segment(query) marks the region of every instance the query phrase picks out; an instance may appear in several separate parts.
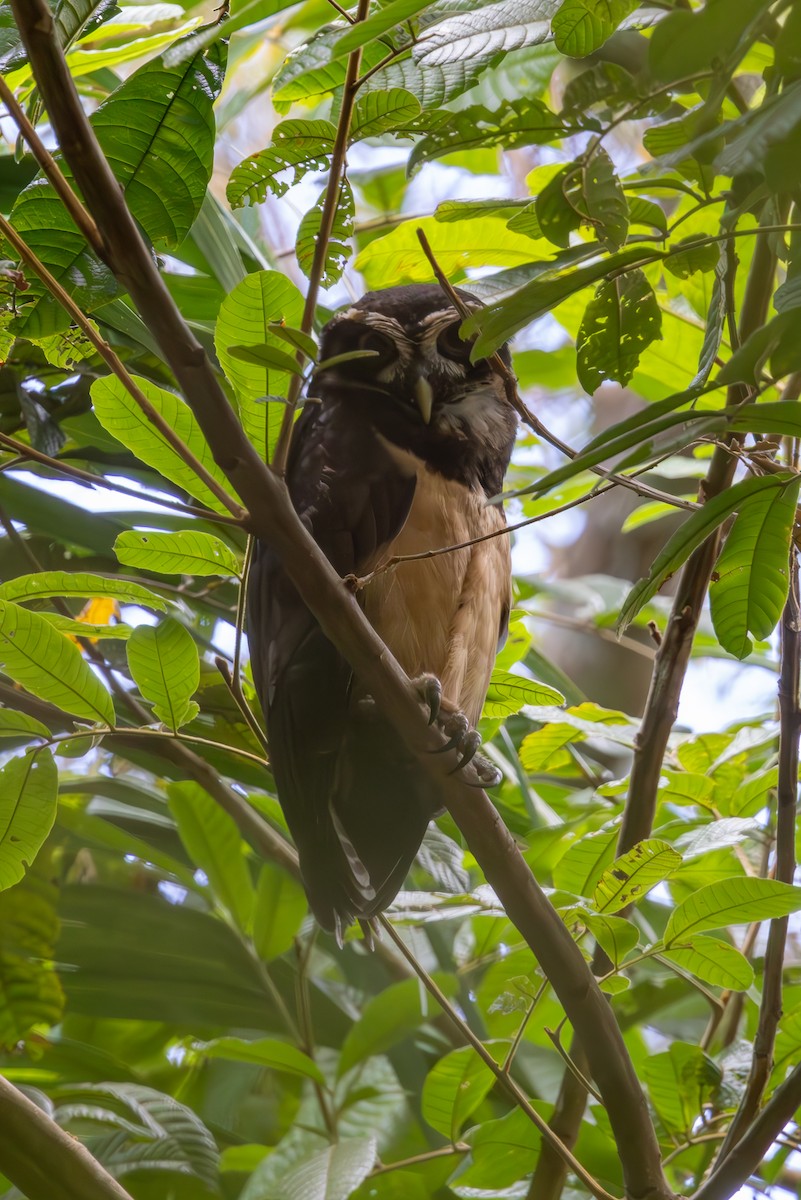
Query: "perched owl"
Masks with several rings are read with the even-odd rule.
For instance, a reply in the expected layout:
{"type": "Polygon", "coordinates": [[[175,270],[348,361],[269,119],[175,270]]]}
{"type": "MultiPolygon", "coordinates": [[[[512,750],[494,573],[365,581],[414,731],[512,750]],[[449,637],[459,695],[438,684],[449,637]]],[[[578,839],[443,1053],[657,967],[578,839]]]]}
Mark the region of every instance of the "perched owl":
{"type": "MultiPolygon", "coordinates": [[[[373,352],[317,371],[293,436],[286,477],[292,501],[307,528],[340,575],[365,576],[387,558],[459,544],[505,527],[503,509],[486,501],[500,492],[515,436],[516,419],[506,399],[501,379],[487,361],[470,362],[471,343],[459,339],[460,318],[439,287],[414,285],[370,293],[328,323],[322,333],[320,363],[354,351],[373,352]]],[[[303,881],[317,922],[338,936],[353,919],[368,920],[390,905],[409,870],[430,820],[443,806],[438,786],[363,692],[346,661],[328,640],[267,545],[258,544],[249,577],[248,628],[254,678],[266,720],[271,766],[286,819],[298,849],[303,881]]],[[[432,675],[441,680],[444,713],[462,712],[472,726],[480,717],[497,648],[506,635],[510,603],[510,554],[507,536],[499,536],[433,558],[406,562],[378,576],[359,593],[366,616],[411,678],[432,675]]]]}

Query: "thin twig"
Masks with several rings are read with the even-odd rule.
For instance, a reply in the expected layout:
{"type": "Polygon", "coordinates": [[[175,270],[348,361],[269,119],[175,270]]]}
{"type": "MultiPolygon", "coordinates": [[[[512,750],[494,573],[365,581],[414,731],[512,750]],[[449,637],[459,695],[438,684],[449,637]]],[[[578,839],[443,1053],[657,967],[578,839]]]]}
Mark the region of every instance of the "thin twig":
{"type": "Polygon", "coordinates": [[[481,1041],[459,1015],[443,992],[411,952],[390,921],[383,914],[378,921],[417,974],[423,984],[449,1018],[518,1106],[535,1126],[543,1138],[548,1141],[570,1169],[597,1200],[613,1200],[612,1196],[591,1176],[566,1146],[562,1145],[549,1128],[547,1123],[534,1109],[520,1087],[501,1065],[497,1063],[481,1041]]]}
{"type": "MultiPolygon", "coordinates": [[[[363,49],[359,46],[348,57],[331,163],[312,264],[309,274],[309,281],[300,328],[305,333],[312,333],[315,312],[342,187],[345,181],[346,159],[352,116],[356,98],[356,87],[363,49]]],[[[282,477],[285,473],[295,413],[302,384],[302,376],[295,375],[291,378],[281,425],[271,464],[274,472],[282,477]]],[[[369,9],[370,0],[359,0],[355,25],[366,19],[369,9]]],[[[297,357],[299,364],[303,364],[303,354],[299,351],[297,357]]]]}
{"type": "MultiPolygon", "coordinates": [[[[241,520],[227,514],[221,514],[209,509],[160,496],[155,500],[149,495],[143,495],[142,491],[110,480],[106,476],[96,475],[67,463],[60,459],[52,457],[4,433],[0,433],[0,445],[16,452],[21,460],[29,460],[51,468],[55,471],[81,482],[130,496],[140,501],[145,500],[190,516],[213,522],[241,527],[241,520]]],[[[7,469],[17,463],[3,463],[3,469],[7,469]]]]}

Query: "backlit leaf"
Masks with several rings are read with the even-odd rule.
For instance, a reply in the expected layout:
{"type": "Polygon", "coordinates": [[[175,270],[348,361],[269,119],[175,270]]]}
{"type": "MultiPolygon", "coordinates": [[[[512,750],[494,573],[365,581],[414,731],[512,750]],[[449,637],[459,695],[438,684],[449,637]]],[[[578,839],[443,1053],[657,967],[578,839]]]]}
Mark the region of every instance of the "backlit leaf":
{"type": "Polygon", "coordinates": [[[23,756],[10,759],[0,770],[0,890],[10,887],[20,881],[32,863],[54,823],[57,804],[57,771],[50,749],[30,750],[23,756]]]}
{"type": "Polygon", "coordinates": [[[638,270],[601,283],[587,307],[577,338],[577,368],[581,384],[590,395],[605,381],[614,380],[623,385],[628,383],[637,367],[642,353],[653,341],[661,336],[661,313],[653,290],[644,273],[638,270]]]}
{"type": "Polygon", "coordinates": [[[198,652],[192,637],[186,628],[173,618],[166,618],[154,626],[141,625],[136,628],[127,643],[127,652],[129,669],[143,697],[152,703],[154,716],[174,730],[193,719],[199,708],[190,698],[198,688],[200,677],[198,652]]]}
{"type": "Polygon", "coordinates": [[[122,564],[162,574],[183,574],[197,576],[238,576],[241,568],[239,558],[221,539],[201,531],[183,530],[168,533],[149,531],[130,530],[119,535],[114,544],[114,552],[122,564]]]}
{"type": "Polygon", "coordinates": [[[761,921],[787,915],[801,909],[801,887],[796,887],[771,879],[738,876],[721,880],[700,888],[679,905],[670,916],[664,935],[665,945],[670,949],[674,943],[682,944],[688,935],[693,937],[703,931],[733,925],[761,921]]]}
{"type": "Polygon", "coordinates": [[[596,906],[602,913],[613,913],[645,896],[652,888],[675,872],[681,866],[682,858],[668,843],[658,839],[649,839],[638,843],[633,849],[615,860],[599,879],[593,898],[596,906]]]}

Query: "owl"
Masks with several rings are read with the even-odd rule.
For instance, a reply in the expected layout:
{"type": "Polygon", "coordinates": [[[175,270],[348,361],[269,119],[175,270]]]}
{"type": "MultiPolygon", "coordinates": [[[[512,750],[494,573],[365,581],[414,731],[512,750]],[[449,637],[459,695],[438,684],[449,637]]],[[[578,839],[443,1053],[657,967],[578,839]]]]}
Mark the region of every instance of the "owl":
{"type": "MultiPolygon", "coordinates": [[[[510,606],[510,553],[502,506],[487,503],[501,491],[517,427],[501,378],[488,360],[470,361],[472,343],[459,337],[461,318],[438,286],[413,285],[372,292],[330,321],[321,333],[320,362],[293,433],[286,480],[295,511],[339,574],[364,577],[389,558],[453,546],[447,554],[409,560],[378,574],[358,593],[366,617],[411,678],[441,681],[442,721],[473,726],[479,720],[496,652],[506,635],[510,606]]],[[[325,636],[268,545],[257,542],[249,579],[247,621],[254,681],[266,721],[270,761],[280,801],[298,851],[302,878],[316,921],[339,938],[354,918],[367,923],[391,903],[408,873],[430,820],[443,807],[439,786],[365,694],[347,662],[325,636]]],[[[477,306],[470,293],[459,293],[465,305],[477,306]]]]}

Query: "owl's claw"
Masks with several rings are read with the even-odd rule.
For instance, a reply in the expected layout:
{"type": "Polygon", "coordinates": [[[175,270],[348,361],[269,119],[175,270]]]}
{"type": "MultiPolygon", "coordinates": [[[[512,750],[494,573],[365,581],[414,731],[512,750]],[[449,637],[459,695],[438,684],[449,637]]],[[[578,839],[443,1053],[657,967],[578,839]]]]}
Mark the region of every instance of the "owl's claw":
{"type": "Polygon", "coordinates": [[[413,681],[423,704],[427,708],[429,715],[427,724],[432,725],[438,718],[442,703],[442,687],[438,678],[430,674],[423,674],[413,681]]]}

